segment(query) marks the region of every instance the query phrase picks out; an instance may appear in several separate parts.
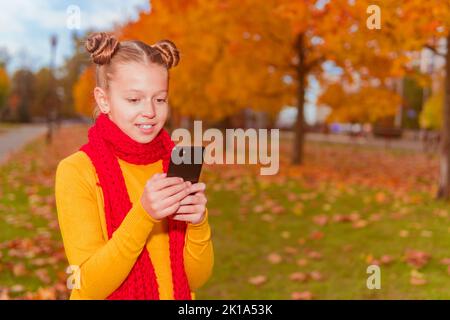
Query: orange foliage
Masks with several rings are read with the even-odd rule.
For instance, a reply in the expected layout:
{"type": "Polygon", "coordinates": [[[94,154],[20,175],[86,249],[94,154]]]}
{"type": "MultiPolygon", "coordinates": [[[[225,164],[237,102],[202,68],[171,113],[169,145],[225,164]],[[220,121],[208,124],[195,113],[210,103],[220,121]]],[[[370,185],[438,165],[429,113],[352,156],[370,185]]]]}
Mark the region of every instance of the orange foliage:
{"type": "Polygon", "coordinates": [[[93,90],[95,87],[95,67],[90,67],[85,69],[74,86],[73,91],[74,103],[76,111],[81,114],[87,116],[92,116],[95,106],[95,100],[93,94],[93,90]]]}

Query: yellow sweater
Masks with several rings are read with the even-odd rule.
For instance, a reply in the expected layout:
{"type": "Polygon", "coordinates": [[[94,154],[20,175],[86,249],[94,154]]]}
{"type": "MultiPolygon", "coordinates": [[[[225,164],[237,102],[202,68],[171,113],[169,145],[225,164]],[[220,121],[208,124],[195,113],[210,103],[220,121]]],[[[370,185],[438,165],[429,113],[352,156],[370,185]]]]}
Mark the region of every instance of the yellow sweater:
{"type": "MultiPolygon", "coordinates": [[[[146,182],[154,173],[163,172],[161,160],[148,165],[135,165],[119,159],[119,163],[124,176],[127,189],[133,206],[119,227],[108,241],[105,217],[103,195],[95,169],[87,155],[81,150],[60,161],[56,172],[55,193],[59,224],[69,265],[79,267],[80,287],[72,289],[70,299],[104,299],[118,287],[127,276],[142,250],[146,244],[155,271],[159,288],[160,298],[165,300],[174,299],[170,264],[168,226],[166,218],[159,221],[151,217],[142,206],[140,200],[146,182]]],[[[208,210],[203,221],[197,224],[188,223],[184,251],[185,268],[193,299],[195,299],[195,291],[206,283],[212,272],[214,260],[210,226],[208,222],[208,210]]]]}

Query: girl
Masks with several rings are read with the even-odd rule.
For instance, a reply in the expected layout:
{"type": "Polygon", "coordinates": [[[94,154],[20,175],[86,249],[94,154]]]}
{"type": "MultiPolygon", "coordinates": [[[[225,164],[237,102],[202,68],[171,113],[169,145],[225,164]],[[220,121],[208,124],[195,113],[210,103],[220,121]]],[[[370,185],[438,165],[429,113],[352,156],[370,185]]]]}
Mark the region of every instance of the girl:
{"type": "Polygon", "coordinates": [[[95,113],[100,113],[88,133],[88,143],[59,163],[56,174],[55,191],[58,218],[66,254],[70,265],[71,279],[73,286],[70,299],[195,299],[194,291],[203,285],[211,275],[213,266],[213,254],[204,183],[191,184],[175,177],[166,177],[171,150],[174,144],[163,127],[168,115],[168,95],[169,69],[177,65],[180,58],[176,47],[170,40],[162,40],[151,46],[139,41],[118,41],[112,36],[105,33],[94,33],[87,38],[86,47],[97,67],[94,94],[97,105],[95,113]]]}

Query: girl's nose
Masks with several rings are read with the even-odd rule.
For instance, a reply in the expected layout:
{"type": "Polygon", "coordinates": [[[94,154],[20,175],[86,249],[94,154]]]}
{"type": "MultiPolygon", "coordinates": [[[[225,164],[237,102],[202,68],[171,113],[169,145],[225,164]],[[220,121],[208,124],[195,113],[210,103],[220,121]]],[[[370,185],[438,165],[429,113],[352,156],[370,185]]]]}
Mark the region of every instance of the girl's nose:
{"type": "Polygon", "coordinates": [[[151,118],[155,116],[155,110],[152,102],[151,99],[149,100],[147,100],[144,107],[143,115],[151,118]]]}
{"type": "Polygon", "coordinates": [[[145,117],[152,118],[156,115],[155,114],[153,110],[148,110],[147,108],[147,110],[143,112],[143,116],[145,117]]]}

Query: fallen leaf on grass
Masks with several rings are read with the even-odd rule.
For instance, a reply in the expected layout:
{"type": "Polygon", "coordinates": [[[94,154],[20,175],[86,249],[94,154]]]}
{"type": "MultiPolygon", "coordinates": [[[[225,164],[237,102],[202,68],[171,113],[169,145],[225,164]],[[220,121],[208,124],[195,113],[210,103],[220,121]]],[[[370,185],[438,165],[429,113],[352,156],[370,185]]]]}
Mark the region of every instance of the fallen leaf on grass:
{"type": "Polygon", "coordinates": [[[272,212],[276,214],[280,214],[284,212],[285,210],[286,209],[282,206],[277,204],[272,207],[272,212]]]}
{"type": "Polygon", "coordinates": [[[282,261],[282,257],[278,254],[276,253],[272,253],[268,255],[267,258],[268,261],[273,264],[277,264],[281,262],[282,261]]]}
{"type": "Polygon", "coordinates": [[[378,203],[382,203],[386,202],[387,198],[385,193],[381,192],[378,192],[375,196],[375,201],[378,203]]]}
{"type": "Polygon", "coordinates": [[[425,252],[416,250],[407,250],[405,254],[405,259],[408,264],[416,268],[420,268],[427,264],[430,259],[431,259],[431,255],[425,252]]]}
{"type": "Polygon", "coordinates": [[[405,238],[409,236],[409,231],[405,230],[400,230],[399,235],[400,237],[405,238]]]}
{"type": "Polygon", "coordinates": [[[290,273],[289,279],[292,281],[298,281],[303,282],[307,280],[307,274],[300,272],[295,272],[291,274],[290,273]]]}
{"type": "Polygon", "coordinates": [[[366,259],[366,261],[368,264],[375,265],[379,265],[377,266],[383,265],[387,265],[391,263],[392,263],[393,259],[391,256],[387,255],[380,256],[382,257],[378,259],[377,259],[372,256],[373,255],[368,255],[366,259]]]}
{"type": "Polygon", "coordinates": [[[271,222],[275,219],[274,218],[271,214],[263,214],[261,217],[262,220],[266,222],[271,222]]]}
{"type": "Polygon", "coordinates": [[[323,238],[324,237],[324,233],[320,231],[314,231],[310,234],[309,238],[315,240],[319,240],[323,238]]]}
{"type": "Polygon", "coordinates": [[[254,277],[249,278],[249,283],[254,285],[258,286],[266,282],[267,281],[267,277],[263,275],[259,275],[254,277]]]}
{"type": "Polygon", "coordinates": [[[345,252],[349,252],[353,249],[353,245],[349,244],[344,245],[342,247],[342,251],[345,252]]]}
{"type": "Polygon", "coordinates": [[[47,259],[43,258],[37,258],[32,260],[31,259],[30,263],[35,266],[39,267],[43,266],[47,264],[47,259]]]}
{"type": "Polygon", "coordinates": [[[47,270],[44,268],[42,268],[35,271],[36,276],[45,284],[49,284],[51,281],[51,279],[49,275],[47,270]]]}
{"type": "Polygon", "coordinates": [[[284,251],[289,254],[296,254],[298,253],[298,249],[294,247],[286,246],[285,248],[284,246],[284,251]]]}
{"type": "Polygon", "coordinates": [[[27,272],[25,265],[22,263],[18,263],[13,266],[12,271],[15,276],[22,276],[26,274],[27,272]]]}
{"type": "Polygon", "coordinates": [[[335,214],[333,217],[333,221],[336,222],[354,222],[360,220],[360,216],[357,212],[353,212],[353,213],[347,215],[339,214],[335,214]]]}
{"type": "Polygon", "coordinates": [[[382,215],[381,214],[373,213],[375,214],[371,214],[369,218],[369,221],[375,222],[376,221],[380,221],[382,217],[382,215]]]}
{"type": "Polygon", "coordinates": [[[0,289],[0,300],[10,300],[10,298],[8,290],[6,288],[4,289],[0,289]]]}
{"type": "Polygon", "coordinates": [[[351,213],[348,217],[348,220],[352,222],[356,222],[356,221],[360,220],[360,214],[356,212],[351,213]]]}
{"type": "Polygon", "coordinates": [[[426,284],[427,282],[423,273],[421,273],[416,270],[412,270],[411,273],[410,284],[413,285],[418,286],[426,284]]]}
{"type": "Polygon", "coordinates": [[[354,222],[353,221],[352,227],[358,229],[366,227],[368,224],[369,223],[365,220],[358,220],[354,222]]]}
{"type": "Polygon", "coordinates": [[[257,213],[259,213],[263,211],[264,209],[265,208],[261,205],[258,205],[254,207],[253,211],[257,213]]]}
{"type": "Polygon", "coordinates": [[[324,215],[318,215],[314,216],[312,220],[313,220],[314,223],[320,226],[322,226],[326,225],[329,219],[328,216],[323,214],[324,215]]]}
{"type": "Polygon", "coordinates": [[[311,251],[307,253],[307,256],[312,259],[316,260],[320,260],[322,258],[322,254],[316,251],[311,251]]]}
{"type": "Polygon", "coordinates": [[[428,230],[422,230],[420,234],[422,237],[426,237],[428,238],[432,237],[433,233],[432,231],[428,230]]]}
{"type": "Polygon", "coordinates": [[[308,264],[308,260],[306,259],[300,258],[302,259],[298,259],[296,262],[298,266],[304,266],[308,264]]]}
{"type": "Polygon", "coordinates": [[[15,285],[14,285],[10,288],[11,292],[16,293],[23,292],[25,289],[23,285],[17,284],[15,285]]]}
{"type": "Polygon", "coordinates": [[[56,292],[55,288],[51,287],[48,287],[44,288],[40,287],[37,292],[35,298],[35,299],[40,300],[55,300],[56,298],[56,292]]]}
{"type": "Polygon", "coordinates": [[[444,209],[436,209],[433,213],[435,214],[433,215],[437,215],[436,216],[444,218],[448,216],[448,212],[444,209]]]}
{"type": "Polygon", "coordinates": [[[388,255],[384,255],[380,258],[381,264],[386,265],[387,265],[393,262],[394,259],[390,256],[388,255]]]}
{"type": "Polygon", "coordinates": [[[323,278],[322,274],[318,271],[311,271],[308,275],[312,280],[319,281],[323,280],[323,278]]]}
{"type": "Polygon", "coordinates": [[[294,300],[312,300],[313,298],[313,297],[312,293],[308,291],[303,291],[305,292],[294,292],[291,294],[291,298],[294,300]]]}
{"type": "Polygon", "coordinates": [[[290,192],[287,195],[287,197],[288,201],[293,202],[297,200],[298,199],[298,195],[296,193],[290,192]]]}

